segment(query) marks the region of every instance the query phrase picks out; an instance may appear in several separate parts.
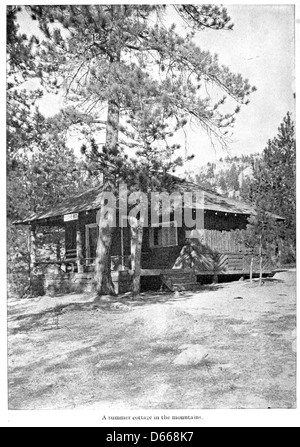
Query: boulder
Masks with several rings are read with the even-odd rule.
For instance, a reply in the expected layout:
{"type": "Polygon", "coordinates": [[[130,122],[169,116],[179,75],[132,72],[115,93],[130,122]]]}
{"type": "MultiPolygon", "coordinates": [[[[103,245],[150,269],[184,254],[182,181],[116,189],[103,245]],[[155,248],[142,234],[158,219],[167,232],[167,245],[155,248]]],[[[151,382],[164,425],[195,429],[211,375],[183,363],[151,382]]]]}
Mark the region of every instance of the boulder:
{"type": "Polygon", "coordinates": [[[175,359],[173,363],[176,365],[197,365],[204,361],[208,356],[208,351],[203,346],[199,345],[185,345],[180,348],[185,348],[182,353],[178,355],[175,359]]]}

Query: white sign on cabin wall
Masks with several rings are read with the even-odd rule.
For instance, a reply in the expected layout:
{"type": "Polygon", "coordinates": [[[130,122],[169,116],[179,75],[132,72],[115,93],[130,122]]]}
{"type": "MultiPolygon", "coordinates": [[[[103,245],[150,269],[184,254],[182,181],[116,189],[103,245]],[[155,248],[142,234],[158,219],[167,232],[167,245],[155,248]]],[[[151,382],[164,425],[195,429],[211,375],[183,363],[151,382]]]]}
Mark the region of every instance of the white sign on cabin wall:
{"type": "Polygon", "coordinates": [[[72,213],[74,214],[70,214],[64,215],[64,221],[66,222],[71,221],[78,220],[78,213],[72,213]]]}

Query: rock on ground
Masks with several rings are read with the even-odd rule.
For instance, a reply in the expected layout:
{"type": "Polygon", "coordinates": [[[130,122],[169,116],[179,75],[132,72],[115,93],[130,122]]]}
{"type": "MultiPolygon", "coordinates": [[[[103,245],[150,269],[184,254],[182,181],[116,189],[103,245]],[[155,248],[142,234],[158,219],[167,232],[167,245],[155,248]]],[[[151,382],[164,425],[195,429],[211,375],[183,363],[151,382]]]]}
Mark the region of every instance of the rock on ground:
{"type": "Polygon", "coordinates": [[[174,361],[175,366],[176,365],[195,365],[199,364],[203,361],[208,357],[208,353],[206,349],[205,349],[200,345],[185,345],[181,347],[184,351],[182,353],[178,355],[174,361]]]}

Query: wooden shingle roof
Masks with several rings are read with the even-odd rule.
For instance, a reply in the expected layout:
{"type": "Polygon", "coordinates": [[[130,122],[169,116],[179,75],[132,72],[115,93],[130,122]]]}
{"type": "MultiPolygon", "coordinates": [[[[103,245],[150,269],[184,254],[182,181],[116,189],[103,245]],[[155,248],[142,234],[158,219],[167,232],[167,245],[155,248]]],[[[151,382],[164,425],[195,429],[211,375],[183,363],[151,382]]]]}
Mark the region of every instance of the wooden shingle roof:
{"type": "Polygon", "coordinates": [[[27,224],[31,222],[44,220],[62,216],[73,213],[78,213],[91,210],[99,209],[101,204],[101,196],[104,186],[100,185],[70,197],[59,204],[53,208],[48,210],[29,214],[25,219],[15,222],[15,224],[27,224]]]}
{"type": "MultiPolygon", "coordinates": [[[[97,210],[100,208],[103,189],[103,185],[99,185],[99,186],[89,189],[79,194],[74,195],[53,208],[45,211],[31,214],[24,219],[13,223],[17,224],[27,224],[61,217],[67,214],[78,213],[86,211],[97,210]]],[[[194,183],[183,180],[173,176],[174,182],[174,192],[178,192],[182,193],[187,192],[198,191],[204,193],[204,209],[222,213],[230,213],[244,215],[256,215],[255,209],[249,204],[224,197],[216,192],[200,186],[194,183]]],[[[275,219],[284,220],[282,217],[272,214],[275,219]]],[[[202,204],[196,202],[196,206],[202,207],[202,204]]]]}

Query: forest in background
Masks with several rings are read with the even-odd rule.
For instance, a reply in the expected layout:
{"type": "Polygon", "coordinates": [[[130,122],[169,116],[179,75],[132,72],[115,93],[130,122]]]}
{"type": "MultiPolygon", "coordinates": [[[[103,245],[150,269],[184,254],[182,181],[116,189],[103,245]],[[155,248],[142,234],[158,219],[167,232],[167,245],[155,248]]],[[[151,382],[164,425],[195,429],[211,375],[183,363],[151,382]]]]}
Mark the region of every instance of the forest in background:
{"type": "MultiPolygon", "coordinates": [[[[279,127],[277,136],[267,142],[266,146],[262,153],[224,158],[215,163],[210,163],[196,171],[187,175],[190,180],[198,184],[211,189],[227,197],[253,204],[260,214],[267,212],[277,214],[285,219],[284,223],[275,226],[268,220],[267,216],[260,216],[265,227],[264,231],[267,245],[278,238],[282,241],[280,260],[281,264],[295,263],[296,259],[296,155],[295,124],[290,113],[287,113],[279,127]]],[[[255,236],[250,232],[249,237],[255,240],[255,236]]],[[[261,223],[253,225],[258,230],[261,223]]]]}
{"type": "Polygon", "coordinates": [[[227,197],[239,200],[247,200],[249,195],[251,181],[253,180],[254,164],[261,156],[258,154],[235,156],[227,156],[215,162],[208,162],[206,165],[194,170],[193,172],[185,172],[185,176],[187,179],[205,187],[213,190],[227,197]]]}

